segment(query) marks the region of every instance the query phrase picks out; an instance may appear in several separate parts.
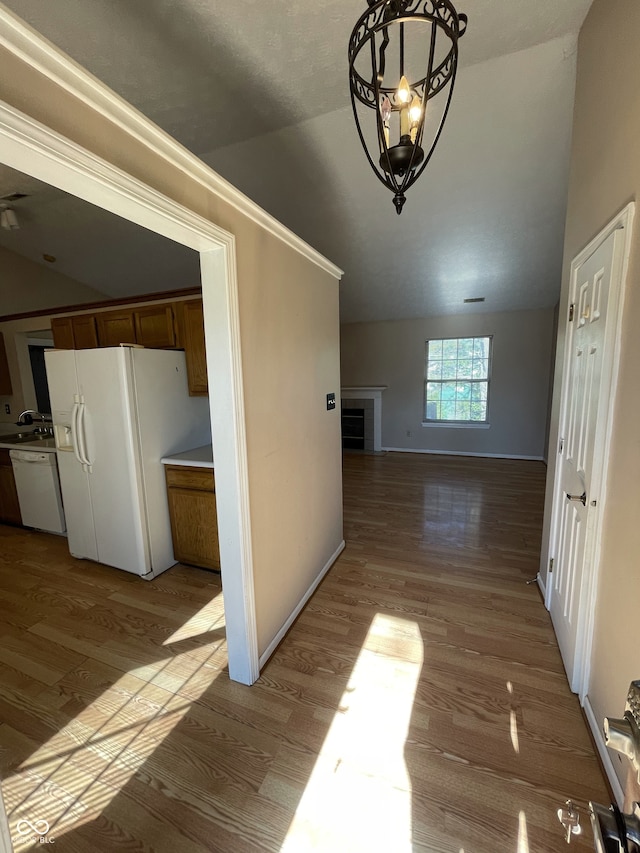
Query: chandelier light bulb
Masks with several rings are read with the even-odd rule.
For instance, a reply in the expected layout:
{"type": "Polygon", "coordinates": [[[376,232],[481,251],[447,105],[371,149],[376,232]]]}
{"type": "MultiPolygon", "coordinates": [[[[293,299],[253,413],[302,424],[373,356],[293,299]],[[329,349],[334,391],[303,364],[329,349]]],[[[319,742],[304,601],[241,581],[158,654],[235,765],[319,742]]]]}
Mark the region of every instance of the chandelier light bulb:
{"type": "Polygon", "coordinates": [[[386,146],[389,147],[390,141],[389,125],[392,109],[391,103],[388,97],[386,95],[382,101],[380,109],[386,146]]]}
{"type": "Polygon", "coordinates": [[[418,124],[422,115],[422,104],[420,98],[419,100],[418,95],[414,96],[409,109],[409,118],[413,124],[418,124]]]}
{"type": "Polygon", "coordinates": [[[408,103],[410,99],[411,95],[410,91],[409,84],[404,74],[401,78],[397,92],[397,96],[399,101],[404,104],[408,103]]]}

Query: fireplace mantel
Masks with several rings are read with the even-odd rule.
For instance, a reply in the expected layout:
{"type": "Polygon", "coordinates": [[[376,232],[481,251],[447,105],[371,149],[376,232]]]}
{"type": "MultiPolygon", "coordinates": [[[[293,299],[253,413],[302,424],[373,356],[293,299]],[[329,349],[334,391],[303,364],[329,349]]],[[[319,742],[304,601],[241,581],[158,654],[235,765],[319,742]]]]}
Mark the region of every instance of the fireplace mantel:
{"type": "Polygon", "coordinates": [[[341,389],[341,398],[353,400],[364,399],[372,399],[374,407],[374,451],[381,451],[382,447],[382,421],[381,416],[382,392],[389,386],[383,385],[378,386],[370,385],[365,386],[343,386],[341,389]]]}

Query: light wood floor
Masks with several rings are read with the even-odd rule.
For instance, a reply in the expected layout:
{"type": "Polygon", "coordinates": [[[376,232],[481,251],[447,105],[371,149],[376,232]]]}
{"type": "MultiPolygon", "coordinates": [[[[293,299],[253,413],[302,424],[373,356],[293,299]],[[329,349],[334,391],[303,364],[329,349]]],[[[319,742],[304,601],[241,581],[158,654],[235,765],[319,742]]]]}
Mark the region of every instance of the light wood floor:
{"type": "MultiPolygon", "coordinates": [[[[543,853],[567,849],[555,813],[569,795],[584,809],[589,798],[606,804],[609,798],[577,701],[569,692],[551,627],[537,588],[524,583],[537,572],[545,469],[540,463],[395,454],[376,456],[350,454],[345,457],[345,534],[349,545],[252,688],[230,683],[225,668],[224,617],[217,575],[178,565],[149,585],[122,572],[69,558],[64,539],[0,526],[0,773],[17,851],[42,847],[16,831],[19,820],[48,821],[55,851],[153,851],[171,853],[270,851],[482,853],[543,853]]],[[[587,816],[577,850],[593,850],[587,816]]]]}

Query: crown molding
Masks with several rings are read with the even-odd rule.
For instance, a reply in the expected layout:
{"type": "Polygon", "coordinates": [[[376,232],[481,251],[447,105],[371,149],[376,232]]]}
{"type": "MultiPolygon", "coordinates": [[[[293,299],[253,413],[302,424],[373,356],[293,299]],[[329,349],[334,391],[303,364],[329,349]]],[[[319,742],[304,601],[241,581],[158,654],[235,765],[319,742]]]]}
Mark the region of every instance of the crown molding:
{"type": "Polygon", "coordinates": [[[343,271],[243,194],[187,149],[158,127],[140,112],[6,8],[0,4],[0,45],[124,131],[248,218],[338,280],[342,277],[343,271]]]}

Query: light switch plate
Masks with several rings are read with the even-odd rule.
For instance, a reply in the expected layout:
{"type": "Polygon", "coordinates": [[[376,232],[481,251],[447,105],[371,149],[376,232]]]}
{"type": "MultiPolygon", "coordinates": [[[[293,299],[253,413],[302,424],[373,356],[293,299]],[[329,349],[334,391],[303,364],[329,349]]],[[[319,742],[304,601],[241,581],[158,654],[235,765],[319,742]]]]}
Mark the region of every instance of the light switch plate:
{"type": "Polygon", "coordinates": [[[326,395],[326,402],[327,410],[334,410],[336,407],[336,402],[335,393],[330,393],[326,395]]]}

